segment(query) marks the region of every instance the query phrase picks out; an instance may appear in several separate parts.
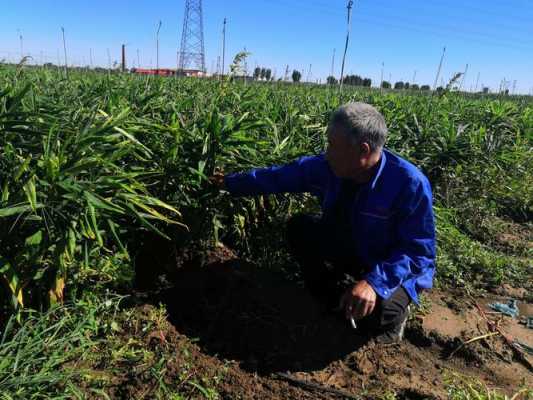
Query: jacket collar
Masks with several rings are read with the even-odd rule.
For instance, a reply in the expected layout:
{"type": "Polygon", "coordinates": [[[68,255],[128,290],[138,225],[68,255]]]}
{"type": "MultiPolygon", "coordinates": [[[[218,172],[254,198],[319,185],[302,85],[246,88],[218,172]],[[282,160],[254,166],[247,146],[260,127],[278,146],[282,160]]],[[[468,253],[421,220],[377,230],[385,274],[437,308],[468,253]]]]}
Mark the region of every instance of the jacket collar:
{"type": "Polygon", "coordinates": [[[370,187],[373,191],[374,190],[377,183],[382,174],[383,171],[387,160],[387,154],[386,156],[387,151],[383,148],[379,164],[379,166],[375,174],[371,180],[370,183],[370,187]]]}

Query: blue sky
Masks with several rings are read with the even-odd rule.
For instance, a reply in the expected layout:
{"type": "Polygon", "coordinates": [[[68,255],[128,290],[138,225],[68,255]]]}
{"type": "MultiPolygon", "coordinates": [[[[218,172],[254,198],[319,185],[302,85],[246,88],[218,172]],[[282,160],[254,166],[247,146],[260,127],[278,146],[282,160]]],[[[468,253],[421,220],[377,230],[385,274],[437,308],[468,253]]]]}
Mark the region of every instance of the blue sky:
{"type": "MultiPolygon", "coordinates": [[[[533,85],[533,0],[356,0],[353,12],[352,36],[347,58],[346,72],[369,77],[379,83],[383,62],[385,79],[412,81],[416,70],[416,83],[433,84],[443,47],[447,46],[442,75],[447,80],[454,72],[463,71],[470,64],[464,87],[468,89],[473,86],[479,73],[481,83],[497,90],[503,78],[511,82],[509,88],[516,79],[516,92],[529,93],[533,85]]],[[[160,36],[160,66],[174,67],[183,23],[184,0],[124,1],[40,0],[36,1],[2,0],[3,5],[0,17],[0,58],[14,59],[20,55],[19,35],[23,35],[23,53],[31,53],[35,60],[57,62],[58,52],[62,58],[61,26],[65,27],[70,58],[74,64],[88,64],[91,48],[94,64],[108,65],[107,48],[113,61],[120,59],[120,44],[127,43],[129,65],[136,63],[138,48],[142,66],[156,66],[155,36],[158,20],[163,21],[160,36]]],[[[221,32],[223,18],[228,17],[227,36],[227,60],[244,47],[252,53],[248,65],[269,67],[276,71],[278,77],[283,75],[287,63],[291,69],[303,70],[306,79],[310,63],[312,79],[324,78],[330,73],[333,48],[337,49],[335,73],[339,74],[346,29],[346,0],[229,0],[203,0],[207,69],[211,70],[221,52],[221,32]]]]}

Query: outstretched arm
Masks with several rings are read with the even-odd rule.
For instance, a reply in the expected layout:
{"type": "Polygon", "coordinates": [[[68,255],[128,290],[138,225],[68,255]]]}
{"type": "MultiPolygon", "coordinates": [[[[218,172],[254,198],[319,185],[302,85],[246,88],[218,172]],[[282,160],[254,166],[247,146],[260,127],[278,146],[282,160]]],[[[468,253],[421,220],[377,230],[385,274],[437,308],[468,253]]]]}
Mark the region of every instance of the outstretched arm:
{"type": "Polygon", "coordinates": [[[322,155],[316,156],[303,157],[285,165],[257,169],[244,173],[238,173],[229,175],[224,178],[224,184],[226,189],[234,196],[244,196],[283,193],[300,193],[307,192],[318,194],[322,191],[324,186],[327,181],[329,168],[326,161],[322,155]]]}

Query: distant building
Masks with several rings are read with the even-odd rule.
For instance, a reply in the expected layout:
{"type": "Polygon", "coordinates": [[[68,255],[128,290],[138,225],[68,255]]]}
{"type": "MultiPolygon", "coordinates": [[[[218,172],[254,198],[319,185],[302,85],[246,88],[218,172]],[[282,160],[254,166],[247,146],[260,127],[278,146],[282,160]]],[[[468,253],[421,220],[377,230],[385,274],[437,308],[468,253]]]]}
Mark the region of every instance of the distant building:
{"type": "Polygon", "coordinates": [[[150,69],[132,68],[131,73],[143,75],[147,75],[170,76],[174,76],[177,74],[181,76],[194,77],[204,77],[208,75],[205,72],[197,70],[181,70],[161,68],[159,69],[150,69]]]}

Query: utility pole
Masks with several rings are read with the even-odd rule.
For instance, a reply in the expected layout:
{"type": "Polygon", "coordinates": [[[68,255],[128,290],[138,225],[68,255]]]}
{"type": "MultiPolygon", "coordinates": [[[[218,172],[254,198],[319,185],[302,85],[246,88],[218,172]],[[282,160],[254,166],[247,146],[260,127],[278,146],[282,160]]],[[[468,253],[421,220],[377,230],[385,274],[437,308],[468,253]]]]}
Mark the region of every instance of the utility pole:
{"type": "Polygon", "coordinates": [[[474,92],[477,92],[478,88],[478,86],[480,78],[480,73],[479,71],[477,75],[476,82],[474,92]]]}
{"type": "Polygon", "coordinates": [[[287,64],[285,72],[284,81],[287,81],[288,79],[289,69],[289,65],[287,64]]]}
{"type": "Polygon", "coordinates": [[[511,94],[514,95],[515,93],[516,86],[517,84],[517,80],[514,80],[513,83],[512,90],[511,94]]]}
{"type": "Polygon", "coordinates": [[[141,68],[140,57],[140,52],[138,48],[137,51],[137,67],[140,68],[141,68]]]}
{"type": "Polygon", "coordinates": [[[383,89],[383,83],[384,67],[384,62],[382,62],[381,72],[380,85],[380,91],[384,90],[383,89]]]}
{"type": "Polygon", "coordinates": [[[333,52],[331,68],[331,71],[330,76],[334,77],[335,76],[334,74],[335,58],[336,49],[334,47],[333,52]]]}
{"type": "Polygon", "coordinates": [[[309,83],[311,75],[312,65],[311,63],[309,66],[309,68],[308,73],[306,81],[309,83]]]}
{"type": "Polygon", "coordinates": [[[93,66],[92,48],[88,49],[91,51],[89,51],[90,55],[89,53],[90,57],[90,63],[91,69],[95,68],[93,66]]]}
{"type": "Polygon", "coordinates": [[[203,9],[202,0],[185,0],[185,8],[180,50],[179,70],[189,70],[187,69],[200,71],[204,75],[207,71],[206,67],[204,39],[203,18],[203,9]]]}
{"type": "Polygon", "coordinates": [[[108,64],[108,75],[110,74],[111,70],[111,57],[109,48],[107,48],[108,64]]]}
{"type": "Polygon", "coordinates": [[[225,50],[226,34],[226,30],[227,18],[224,18],[223,25],[223,30],[222,57],[222,75],[224,75],[225,71],[225,50]]]}
{"type": "Polygon", "coordinates": [[[348,15],[347,16],[347,33],[344,52],[342,63],[340,81],[340,92],[342,92],[343,85],[343,81],[345,64],[345,60],[347,52],[349,41],[350,32],[351,24],[351,12],[353,5],[353,0],[349,0],[347,6],[348,15]]]}
{"type": "Polygon", "coordinates": [[[459,91],[461,91],[469,68],[469,64],[466,64],[465,70],[463,74],[463,77],[462,77],[459,89],[459,91]]]}
{"type": "Polygon", "coordinates": [[[442,55],[440,61],[439,65],[435,79],[433,87],[433,91],[436,90],[437,85],[441,70],[444,59],[445,53],[446,51],[446,47],[444,47],[442,55]]]}
{"type": "Polygon", "coordinates": [[[416,80],[417,70],[414,71],[414,72],[412,81],[411,86],[415,84],[416,80]]]}
{"type": "MultiPolygon", "coordinates": [[[[246,78],[248,75],[248,67],[247,58],[245,58],[244,65],[245,80],[244,81],[246,84],[246,78]]],[[[247,50],[245,46],[244,48],[244,52],[247,53],[247,50]]]]}
{"type": "Polygon", "coordinates": [[[67,80],[68,78],[68,66],[67,53],[65,36],[65,32],[64,27],[61,27],[63,40],[64,53],[65,61],[65,76],[67,80]]]}
{"type": "Polygon", "coordinates": [[[156,36],[156,73],[158,76],[159,72],[159,35],[162,24],[162,22],[160,19],[158,26],[156,36]]]}
{"type": "Polygon", "coordinates": [[[21,57],[21,61],[24,57],[24,51],[23,40],[23,36],[19,28],[17,31],[19,33],[20,49],[21,57]]]}
{"type": "Polygon", "coordinates": [[[126,69],[126,51],[125,49],[126,45],[122,43],[121,63],[121,69],[122,73],[124,73],[126,69]]]}

